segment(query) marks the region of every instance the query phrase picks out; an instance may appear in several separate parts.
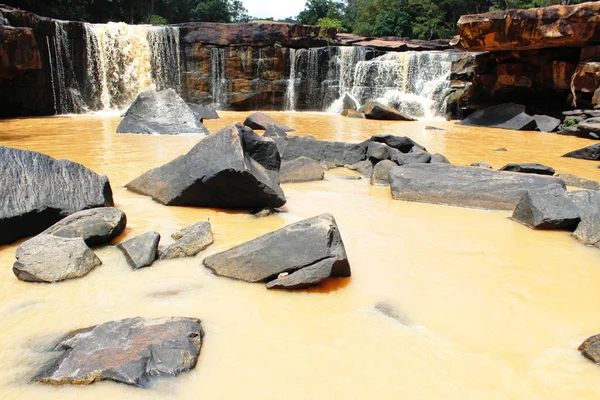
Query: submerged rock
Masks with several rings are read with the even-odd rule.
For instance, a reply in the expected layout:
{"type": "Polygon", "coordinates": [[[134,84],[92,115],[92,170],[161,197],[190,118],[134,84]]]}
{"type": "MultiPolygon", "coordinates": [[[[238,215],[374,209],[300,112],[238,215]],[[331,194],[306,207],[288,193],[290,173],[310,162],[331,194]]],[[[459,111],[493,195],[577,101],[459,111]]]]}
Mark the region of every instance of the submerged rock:
{"type": "Polygon", "coordinates": [[[202,221],[194,224],[174,233],[171,237],[176,240],[176,242],[167,247],[160,255],[160,259],[170,259],[182,257],[189,257],[197,255],[201,251],[205,249],[212,244],[214,240],[212,235],[210,222],[206,221],[202,221]]]}
{"type": "Polygon", "coordinates": [[[364,114],[366,119],[387,120],[412,121],[415,121],[415,119],[391,107],[385,105],[381,103],[373,101],[369,101],[358,110],[360,112],[364,114]]]}
{"type": "Polygon", "coordinates": [[[127,221],[125,213],[113,207],[102,207],[82,211],[72,214],[58,222],[42,233],[45,234],[51,234],[55,236],[67,238],[82,238],[88,246],[93,246],[108,243],[118,236],[124,231],[127,221]]]}
{"type": "Polygon", "coordinates": [[[280,170],[280,179],[281,183],[303,182],[323,180],[325,171],[321,165],[315,160],[305,157],[301,157],[290,161],[283,161],[280,170]]]}
{"type": "Polygon", "coordinates": [[[224,208],[258,208],[267,206],[279,207],[286,203],[285,196],[279,184],[280,157],[275,143],[270,139],[261,137],[239,123],[235,123],[203,139],[186,154],[160,167],[152,169],[125,185],[131,191],[151,196],[154,200],[166,205],[213,207],[224,208]]]}
{"type": "Polygon", "coordinates": [[[565,188],[557,183],[543,188],[528,190],[516,207],[511,218],[516,221],[533,229],[564,229],[575,228],[582,218],[579,210],[567,195],[565,188]]]}
{"type": "Polygon", "coordinates": [[[33,381],[54,385],[71,384],[90,384],[105,380],[110,380],[140,387],[147,386],[150,378],[160,376],[175,376],[196,366],[204,335],[200,319],[175,317],[148,319],[138,317],[109,322],[72,332],[56,345],[56,350],[59,354],[51,360],[34,376],[33,381]]]}
{"type": "Polygon", "coordinates": [[[350,165],[365,160],[367,143],[352,143],[318,140],[311,136],[288,136],[288,137],[275,139],[280,154],[283,160],[293,160],[302,157],[308,157],[320,163],[324,162],[336,166],[350,165]]]}
{"type": "Polygon", "coordinates": [[[0,147],[0,184],[3,194],[0,204],[0,244],[7,244],[23,237],[38,234],[68,215],[89,208],[113,206],[112,191],[107,177],[96,173],[79,164],[66,160],[56,160],[41,153],[5,147],[0,147]]]}
{"type": "Polygon", "coordinates": [[[445,164],[411,164],[394,168],[389,172],[393,198],[397,200],[401,200],[489,209],[506,210],[513,210],[518,203],[528,190],[539,188],[555,183],[564,187],[564,182],[558,178],[534,174],[525,174],[492,170],[481,168],[449,165],[445,164]]]}
{"type": "Polygon", "coordinates": [[[134,270],[152,265],[158,255],[158,246],[160,239],[160,234],[157,232],[148,232],[130,239],[117,245],[117,248],[122,251],[128,263],[134,270]]]}
{"type": "Polygon", "coordinates": [[[250,282],[268,282],[267,287],[295,289],[314,285],[329,277],[349,277],[351,273],[344,246],[338,227],[332,215],[323,213],[323,215],[303,220],[262,236],[226,251],[207,257],[203,264],[217,275],[250,282]]]}
{"type": "Polygon", "coordinates": [[[356,110],[350,109],[344,109],[341,114],[343,116],[345,116],[349,118],[360,119],[365,119],[365,114],[356,110]]]}
{"type": "Polygon", "coordinates": [[[252,129],[259,130],[266,130],[269,125],[273,125],[279,129],[285,132],[290,132],[295,130],[278,121],[261,112],[256,112],[246,118],[243,124],[244,125],[252,129]]]}
{"type": "Polygon", "coordinates": [[[564,154],[563,157],[568,157],[581,159],[588,160],[593,160],[600,161],[600,143],[593,145],[577,150],[564,154]]]}
{"type": "Polygon", "coordinates": [[[151,90],[146,90],[140,93],[126,112],[123,119],[117,128],[117,133],[167,134],[209,134],[210,132],[202,125],[201,120],[185,101],[172,89],[168,89],[158,92],[151,90]]]}
{"type": "Polygon", "coordinates": [[[506,129],[513,130],[535,130],[537,126],[534,118],[526,114],[524,105],[512,103],[506,103],[479,110],[470,115],[465,119],[459,122],[460,125],[506,129]]]}
{"type": "Polygon", "coordinates": [[[370,179],[370,184],[376,186],[390,186],[389,173],[394,167],[398,167],[396,163],[390,160],[383,160],[375,165],[370,179]]]}
{"type": "MultiPolygon", "coordinates": [[[[345,166],[345,167],[349,169],[357,172],[366,177],[370,177],[373,171],[373,164],[372,162],[368,160],[364,160],[354,164],[345,166]]],[[[359,177],[355,177],[359,179],[361,178],[359,177]]]]}
{"type": "Polygon", "coordinates": [[[476,167],[489,169],[493,169],[493,166],[490,164],[486,162],[482,161],[478,161],[471,164],[472,167],[476,167]]]}
{"type": "Polygon", "coordinates": [[[510,171],[515,172],[536,174],[547,175],[551,176],[555,174],[555,170],[551,167],[536,163],[510,163],[499,169],[502,171],[510,171]]]}
{"type": "Polygon", "coordinates": [[[16,253],[16,261],[13,266],[13,272],[21,281],[51,283],[85,276],[96,267],[102,264],[100,260],[81,238],[64,238],[52,235],[39,235],[25,242],[18,247],[16,253]]]}
{"type": "Polygon", "coordinates": [[[567,186],[572,186],[586,189],[595,190],[600,190],[600,182],[584,178],[572,174],[562,173],[554,176],[561,179],[565,182],[567,186]]]}
{"type": "Polygon", "coordinates": [[[587,338],[581,345],[580,345],[578,349],[582,354],[584,356],[595,363],[600,365],[600,334],[587,338]]]}
{"type": "Polygon", "coordinates": [[[403,325],[408,326],[413,325],[412,321],[403,313],[399,311],[392,305],[386,302],[377,302],[373,308],[377,312],[385,316],[395,320],[403,325]]]}

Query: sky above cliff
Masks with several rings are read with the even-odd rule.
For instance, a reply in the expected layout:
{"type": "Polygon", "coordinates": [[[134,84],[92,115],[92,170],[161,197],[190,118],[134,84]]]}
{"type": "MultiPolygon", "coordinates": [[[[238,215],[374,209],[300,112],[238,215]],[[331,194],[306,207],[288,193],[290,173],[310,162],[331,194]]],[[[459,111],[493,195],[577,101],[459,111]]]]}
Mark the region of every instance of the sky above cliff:
{"type": "Polygon", "coordinates": [[[282,19],[288,17],[293,17],[303,10],[306,2],[306,0],[243,0],[243,4],[248,10],[248,14],[253,17],[257,17],[261,18],[272,17],[276,19],[282,19]]]}

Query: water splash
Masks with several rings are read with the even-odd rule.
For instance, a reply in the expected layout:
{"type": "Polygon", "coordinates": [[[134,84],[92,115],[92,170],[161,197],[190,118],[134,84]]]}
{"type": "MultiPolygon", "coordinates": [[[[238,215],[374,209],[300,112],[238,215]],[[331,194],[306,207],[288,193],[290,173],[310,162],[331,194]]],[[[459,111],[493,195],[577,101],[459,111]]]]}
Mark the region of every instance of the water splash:
{"type": "Polygon", "coordinates": [[[294,111],[296,108],[296,92],[297,78],[296,74],[297,62],[297,49],[289,49],[290,71],[290,75],[288,81],[285,95],[284,100],[285,106],[285,110],[290,111],[294,111]]]}

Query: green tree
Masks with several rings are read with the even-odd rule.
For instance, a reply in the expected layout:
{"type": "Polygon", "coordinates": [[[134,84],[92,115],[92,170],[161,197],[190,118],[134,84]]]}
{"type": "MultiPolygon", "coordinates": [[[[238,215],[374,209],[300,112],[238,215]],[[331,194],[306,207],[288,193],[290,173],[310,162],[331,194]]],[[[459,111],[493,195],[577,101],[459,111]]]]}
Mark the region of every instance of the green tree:
{"type": "Polygon", "coordinates": [[[320,18],[326,18],[342,20],[344,11],[344,3],[331,0],[307,0],[304,10],[299,13],[297,19],[299,23],[311,25],[316,25],[320,18]]]}

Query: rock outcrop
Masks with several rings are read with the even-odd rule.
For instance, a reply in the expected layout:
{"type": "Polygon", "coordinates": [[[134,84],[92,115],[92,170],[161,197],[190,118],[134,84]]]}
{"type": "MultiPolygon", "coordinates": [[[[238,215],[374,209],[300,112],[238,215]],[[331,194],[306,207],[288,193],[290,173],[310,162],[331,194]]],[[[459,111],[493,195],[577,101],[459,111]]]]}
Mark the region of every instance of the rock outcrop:
{"type": "Polygon", "coordinates": [[[131,268],[135,270],[141,268],[150,266],[157,259],[158,253],[158,246],[160,239],[160,234],[157,232],[148,232],[130,239],[117,245],[117,249],[121,250],[131,268]]]}
{"type": "Polygon", "coordinates": [[[147,90],[140,93],[125,113],[124,118],[117,128],[117,133],[167,134],[209,134],[210,132],[202,124],[202,120],[178,94],[172,89],[168,89],[163,91],[157,92],[151,90],[147,90]]]}
{"type": "Polygon", "coordinates": [[[78,211],[91,208],[113,206],[112,191],[107,177],[96,173],[79,164],[66,160],[56,160],[41,153],[5,147],[0,147],[0,185],[4,194],[0,204],[0,244],[10,243],[22,237],[38,234],[63,218],[78,211]]]}
{"type": "Polygon", "coordinates": [[[25,242],[17,248],[16,255],[17,260],[13,266],[13,272],[21,281],[51,283],[85,276],[96,267],[102,264],[100,260],[81,238],[64,238],[52,235],[39,235],[25,242]]]}
{"type": "Polygon", "coordinates": [[[395,168],[390,171],[390,180],[393,198],[397,200],[402,200],[477,208],[503,210],[513,210],[518,203],[528,190],[537,189],[553,184],[558,184],[564,187],[564,182],[557,178],[534,174],[526,174],[491,170],[483,168],[458,166],[443,164],[410,164],[395,168]]]}
{"type": "Polygon", "coordinates": [[[204,335],[200,320],[193,318],[184,318],[180,317],[145,319],[139,317],[109,322],[72,332],[56,345],[57,355],[51,360],[33,377],[33,381],[54,385],[73,384],[90,384],[105,380],[109,380],[139,387],[147,386],[151,378],[162,376],[175,376],[196,366],[204,335]]]}
{"type": "Polygon", "coordinates": [[[214,240],[212,234],[210,221],[202,221],[182,229],[171,236],[177,241],[160,253],[160,259],[171,259],[183,257],[189,257],[194,256],[212,244],[214,240]]]}
{"type": "Polygon", "coordinates": [[[580,211],[575,205],[569,197],[564,187],[558,184],[554,184],[538,189],[528,190],[516,207],[511,218],[520,223],[533,229],[575,229],[581,219],[580,211]]]}
{"type": "Polygon", "coordinates": [[[281,183],[304,182],[323,180],[325,171],[321,165],[315,160],[305,157],[301,157],[290,161],[283,161],[280,170],[280,179],[281,183]]]}
{"type": "Polygon", "coordinates": [[[33,29],[29,28],[18,28],[7,26],[0,26],[0,79],[12,79],[16,76],[32,70],[40,70],[42,67],[41,59],[33,29]]]}
{"type": "Polygon", "coordinates": [[[67,238],[82,238],[88,246],[94,246],[108,243],[118,236],[124,231],[127,221],[125,213],[113,207],[101,207],[82,211],[72,214],[58,222],[43,232],[42,234],[51,234],[55,236],[67,238]]]}
{"type": "Polygon", "coordinates": [[[270,139],[261,137],[239,123],[235,123],[203,139],[186,154],[160,167],[151,170],[125,185],[129,190],[151,196],[154,200],[166,205],[193,206],[227,208],[246,208],[279,207],[286,203],[285,197],[279,183],[280,157],[275,143],[270,139]]]}
{"type": "Polygon", "coordinates": [[[228,250],[208,257],[204,261],[204,265],[218,275],[250,282],[267,282],[267,288],[296,289],[314,285],[329,277],[349,277],[351,273],[342,238],[334,218],[329,213],[297,222],[228,250]]]}
{"type": "Polygon", "coordinates": [[[586,160],[593,160],[600,161],[600,143],[593,145],[587,147],[570,152],[563,155],[563,157],[568,157],[581,159],[586,160]]]}

